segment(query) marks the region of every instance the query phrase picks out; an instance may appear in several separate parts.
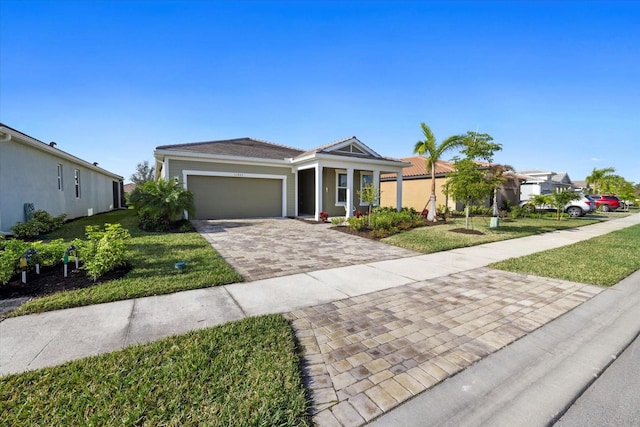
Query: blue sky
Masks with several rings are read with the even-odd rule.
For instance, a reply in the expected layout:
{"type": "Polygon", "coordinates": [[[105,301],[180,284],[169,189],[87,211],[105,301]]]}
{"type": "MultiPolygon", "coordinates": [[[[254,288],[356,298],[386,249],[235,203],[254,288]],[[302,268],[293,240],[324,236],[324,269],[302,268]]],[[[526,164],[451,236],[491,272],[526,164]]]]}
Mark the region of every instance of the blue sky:
{"type": "Polygon", "coordinates": [[[504,146],[494,159],[521,169],[534,168],[568,172],[572,180],[582,180],[592,169],[612,166],[629,181],[640,182],[640,1],[185,1],[60,1],[0,0],[0,121],[45,142],[56,141],[59,148],[128,178],[139,161],[151,160],[155,146],[248,136],[305,149],[354,135],[384,156],[403,157],[412,155],[413,145],[421,138],[420,121],[429,124],[438,140],[470,130],[488,133],[504,146]]]}

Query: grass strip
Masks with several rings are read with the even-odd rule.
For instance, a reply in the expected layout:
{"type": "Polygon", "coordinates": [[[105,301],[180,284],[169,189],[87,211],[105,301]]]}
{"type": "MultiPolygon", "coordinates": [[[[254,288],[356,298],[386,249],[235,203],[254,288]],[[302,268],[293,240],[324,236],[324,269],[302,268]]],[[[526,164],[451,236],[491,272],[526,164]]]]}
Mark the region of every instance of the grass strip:
{"type": "Polygon", "coordinates": [[[301,426],[310,425],[307,409],[307,400],[302,382],[295,337],[290,326],[282,316],[270,315],[251,318],[150,343],[131,347],[111,353],[70,362],[62,365],[0,378],[0,411],[3,425],[37,425],[60,426],[83,425],[198,426],[301,426]]]}
{"type": "Polygon", "coordinates": [[[65,224],[62,229],[50,234],[51,238],[64,238],[70,240],[77,237],[83,238],[86,225],[103,225],[107,223],[119,223],[131,233],[132,237],[127,250],[127,259],[134,267],[125,277],[101,283],[88,288],[62,292],[29,301],[12,312],[13,316],[148,296],[166,294],[180,291],[214,286],[242,281],[241,277],[197,232],[177,233],[150,233],[138,229],[138,221],[133,210],[120,210],[112,212],[80,219],[65,224]],[[185,261],[187,266],[183,273],[176,272],[175,265],[176,261],[185,261]]]}
{"type": "Polygon", "coordinates": [[[499,228],[490,228],[488,218],[473,218],[473,229],[483,234],[462,234],[450,230],[464,228],[464,219],[457,218],[448,224],[416,228],[381,240],[385,243],[424,253],[430,253],[459,248],[473,246],[496,241],[523,237],[558,230],[574,228],[600,222],[598,219],[582,218],[575,218],[560,220],[545,218],[532,218],[502,219],[499,228]]]}
{"type": "Polygon", "coordinates": [[[640,224],[574,244],[521,257],[504,260],[490,265],[493,268],[509,271],[602,286],[612,286],[631,274],[640,269],[640,224]]]}

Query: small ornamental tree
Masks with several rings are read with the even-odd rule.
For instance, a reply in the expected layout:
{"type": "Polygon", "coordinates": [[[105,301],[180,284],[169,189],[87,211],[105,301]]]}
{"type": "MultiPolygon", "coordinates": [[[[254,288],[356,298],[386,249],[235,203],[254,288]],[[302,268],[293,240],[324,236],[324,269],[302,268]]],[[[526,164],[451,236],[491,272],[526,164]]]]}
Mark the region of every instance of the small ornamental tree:
{"type": "Polygon", "coordinates": [[[529,202],[530,205],[533,205],[533,209],[538,213],[539,217],[542,217],[542,213],[545,209],[545,206],[550,205],[552,203],[550,198],[551,196],[547,194],[538,194],[533,197],[529,202]],[[538,211],[538,206],[540,208],[538,211]]]}
{"type": "Polygon", "coordinates": [[[482,168],[477,162],[480,160],[492,162],[494,152],[501,150],[501,144],[493,143],[493,139],[490,135],[467,132],[467,134],[460,137],[464,143],[461,152],[464,158],[454,157],[454,172],[450,174],[448,179],[449,191],[453,199],[465,204],[465,228],[469,229],[469,206],[474,203],[480,202],[491,195],[496,187],[500,185],[505,179],[497,175],[486,168],[482,168]]]}
{"type": "Polygon", "coordinates": [[[555,192],[548,196],[551,205],[556,208],[557,215],[557,219],[560,220],[565,207],[569,202],[582,198],[579,194],[566,189],[555,192]]]}
{"type": "Polygon", "coordinates": [[[371,219],[372,207],[378,203],[379,197],[379,192],[377,188],[371,183],[366,183],[358,193],[362,201],[368,205],[368,226],[371,226],[371,219]]]}

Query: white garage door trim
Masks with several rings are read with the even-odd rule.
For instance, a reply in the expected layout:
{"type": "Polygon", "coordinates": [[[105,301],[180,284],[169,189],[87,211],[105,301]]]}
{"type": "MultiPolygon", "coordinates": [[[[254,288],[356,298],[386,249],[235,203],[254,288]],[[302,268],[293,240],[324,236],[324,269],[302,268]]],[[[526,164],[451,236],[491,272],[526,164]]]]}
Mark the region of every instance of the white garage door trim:
{"type": "MultiPolygon", "coordinates": [[[[183,185],[184,189],[188,189],[188,176],[195,176],[228,177],[263,179],[278,179],[282,181],[282,218],[287,216],[287,175],[260,174],[237,172],[219,172],[209,171],[187,170],[183,170],[182,174],[183,176],[183,185]]],[[[185,218],[188,219],[188,215],[185,211],[185,218]]]]}

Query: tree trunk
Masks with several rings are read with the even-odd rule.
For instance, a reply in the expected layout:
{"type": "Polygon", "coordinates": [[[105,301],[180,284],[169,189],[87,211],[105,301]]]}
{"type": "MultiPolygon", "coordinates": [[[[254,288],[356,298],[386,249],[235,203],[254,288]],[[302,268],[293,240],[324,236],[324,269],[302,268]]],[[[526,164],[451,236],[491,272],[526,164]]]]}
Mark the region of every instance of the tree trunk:
{"type": "Polygon", "coordinates": [[[468,229],[469,229],[469,206],[468,201],[467,204],[465,206],[465,228],[468,229]]]}
{"type": "Polygon", "coordinates": [[[436,207],[435,184],[435,163],[432,158],[431,173],[432,177],[431,188],[431,193],[429,207],[427,216],[427,220],[431,222],[437,222],[436,213],[436,207]]]}

